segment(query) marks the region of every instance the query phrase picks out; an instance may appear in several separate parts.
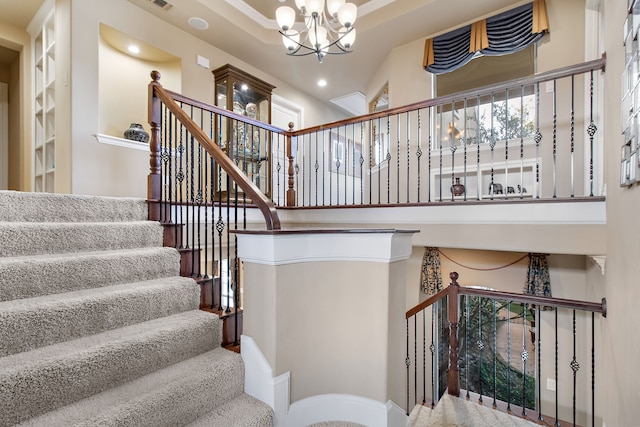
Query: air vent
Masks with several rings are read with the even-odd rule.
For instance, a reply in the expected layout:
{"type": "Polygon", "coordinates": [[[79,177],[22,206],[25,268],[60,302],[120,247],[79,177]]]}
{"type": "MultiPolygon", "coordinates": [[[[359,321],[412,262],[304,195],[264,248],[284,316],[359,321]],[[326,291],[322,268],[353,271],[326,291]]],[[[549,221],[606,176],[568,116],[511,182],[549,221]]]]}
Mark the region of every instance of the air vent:
{"type": "Polygon", "coordinates": [[[173,7],[173,5],[164,0],[149,0],[151,3],[163,9],[164,10],[168,10],[173,7]]]}

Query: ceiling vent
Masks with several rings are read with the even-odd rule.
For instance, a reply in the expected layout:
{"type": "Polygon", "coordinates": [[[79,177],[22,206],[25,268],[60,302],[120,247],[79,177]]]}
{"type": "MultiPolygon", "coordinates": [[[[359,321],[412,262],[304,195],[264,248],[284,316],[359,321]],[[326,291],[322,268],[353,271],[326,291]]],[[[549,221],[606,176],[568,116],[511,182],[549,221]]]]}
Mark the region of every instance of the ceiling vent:
{"type": "Polygon", "coordinates": [[[168,10],[173,7],[173,5],[164,0],[149,0],[151,3],[160,8],[164,10],[168,10]]]}

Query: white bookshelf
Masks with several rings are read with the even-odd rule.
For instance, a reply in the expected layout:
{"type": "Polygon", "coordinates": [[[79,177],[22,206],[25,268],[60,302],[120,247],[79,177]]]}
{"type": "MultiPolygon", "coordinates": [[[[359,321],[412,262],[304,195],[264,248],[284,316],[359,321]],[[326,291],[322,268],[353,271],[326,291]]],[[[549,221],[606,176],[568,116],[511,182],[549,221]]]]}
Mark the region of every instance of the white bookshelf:
{"type": "Polygon", "coordinates": [[[32,37],[32,45],[34,69],[33,78],[33,91],[34,99],[33,109],[34,119],[33,142],[33,190],[37,192],[55,192],[56,150],[56,96],[55,92],[56,74],[56,41],[54,3],[48,0],[41,8],[30,24],[28,29],[32,37]]]}

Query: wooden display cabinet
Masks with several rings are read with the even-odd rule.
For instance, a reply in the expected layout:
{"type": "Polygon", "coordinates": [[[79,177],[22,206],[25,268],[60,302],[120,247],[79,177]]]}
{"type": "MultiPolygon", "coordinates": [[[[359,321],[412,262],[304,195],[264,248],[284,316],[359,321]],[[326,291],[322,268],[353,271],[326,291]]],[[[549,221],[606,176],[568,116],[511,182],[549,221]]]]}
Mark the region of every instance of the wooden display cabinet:
{"type": "MultiPolygon", "coordinates": [[[[271,133],[251,121],[256,121],[271,124],[271,101],[272,91],[275,87],[229,64],[213,70],[215,82],[215,104],[250,120],[222,118],[216,122],[216,133],[219,137],[220,146],[247,176],[269,197],[271,196],[271,133]]],[[[227,183],[223,179],[220,183],[219,190],[224,196],[229,192],[236,192],[232,189],[227,190],[227,183]]]]}

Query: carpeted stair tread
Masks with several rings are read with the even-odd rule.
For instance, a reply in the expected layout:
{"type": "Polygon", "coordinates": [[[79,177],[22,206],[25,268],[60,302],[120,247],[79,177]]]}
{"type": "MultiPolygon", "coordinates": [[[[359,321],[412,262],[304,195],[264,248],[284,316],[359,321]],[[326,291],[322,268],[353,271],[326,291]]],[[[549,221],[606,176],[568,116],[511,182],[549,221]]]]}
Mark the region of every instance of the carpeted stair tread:
{"type": "Polygon", "coordinates": [[[66,292],[138,281],[142,281],[178,275],[180,266],[180,255],[174,248],[154,247],[86,252],[81,253],[71,252],[63,254],[44,254],[31,256],[9,257],[0,258],[0,301],[5,301],[66,292]]]}
{"type": "Polygon", "coordinates": [[[11,301],[0,302],[0,357],[113,329],[198,308],[200,299],[200,288],[193,279],[177,276],[147,281],[139,282],[11,301]]]}
{"type": "Polygon", "coordinates": [[[142,221],[148,219],[148,208],[145,200],[137,198],[109,197],[74,195],[66,195],[47,193],[33,193],[13,191],[0,191],[0,221],[23,222],[104,222],[127,221],[142,221]]]}
{"type": "Polygon", "coordinates": [[[422,426],[445,427],[532,427],[538,425],[534,423],[516,416],[505,413],[487,406],[477,404],[476,402],[467,401],[466,399],[451,396],[445,393],[440,399],[430,415],[426,424],[409,424],[415,427],[422,426]]]}
{"type": "Polygon", "coordinates": [[[33,350],[0,358],[0,426],[11,425],[118,385],[154,371],[213,349],[221,343],[221,322],[215,315],[197,310],[186,312],[33,350]]]}
{"type": "Polygon", "coordinates": [[[428,425],[428,421],[433,411],[433,409],[429,406],[418,404],[413,408],[410,414],[409,419],[407,425],[410,426],[424,426],[428,425]]]}
{"type": "Polygon", "coordinates": [[[0,248],[0,256],[5,257],[57,253],[77,252],[99,250],[108,250],[157,246],[162,246],[163,236],[163,228],[159,223],[150,221],[138,221],[134,222],[96,223],[50,223],[28,222],[0,222],[0,241],[4,242],[0,248]]]}
{"type": "MultiPolygon", "coordinates": [[[[98,425],[107,426],[155,427],[184,425],[206,414],[216,407],[242,394],[244,382],[244,366],[240,355],[221,348],[213,350],[167,367],[124,384],[19,424],[23,427],[39,427],[94,426],[98,425]]],[[[230,419],[226,425],[234,425],[230,419]]]]}
{"type": "Polygon", "coordinates": [[[229,426],[240,427],[268,427],[273,425],[274,421],[273,409],[266,404],[244,393],[222,405],[218,406],[204,416],[189,424],[188,427],[225,427],[229,426]]]}

